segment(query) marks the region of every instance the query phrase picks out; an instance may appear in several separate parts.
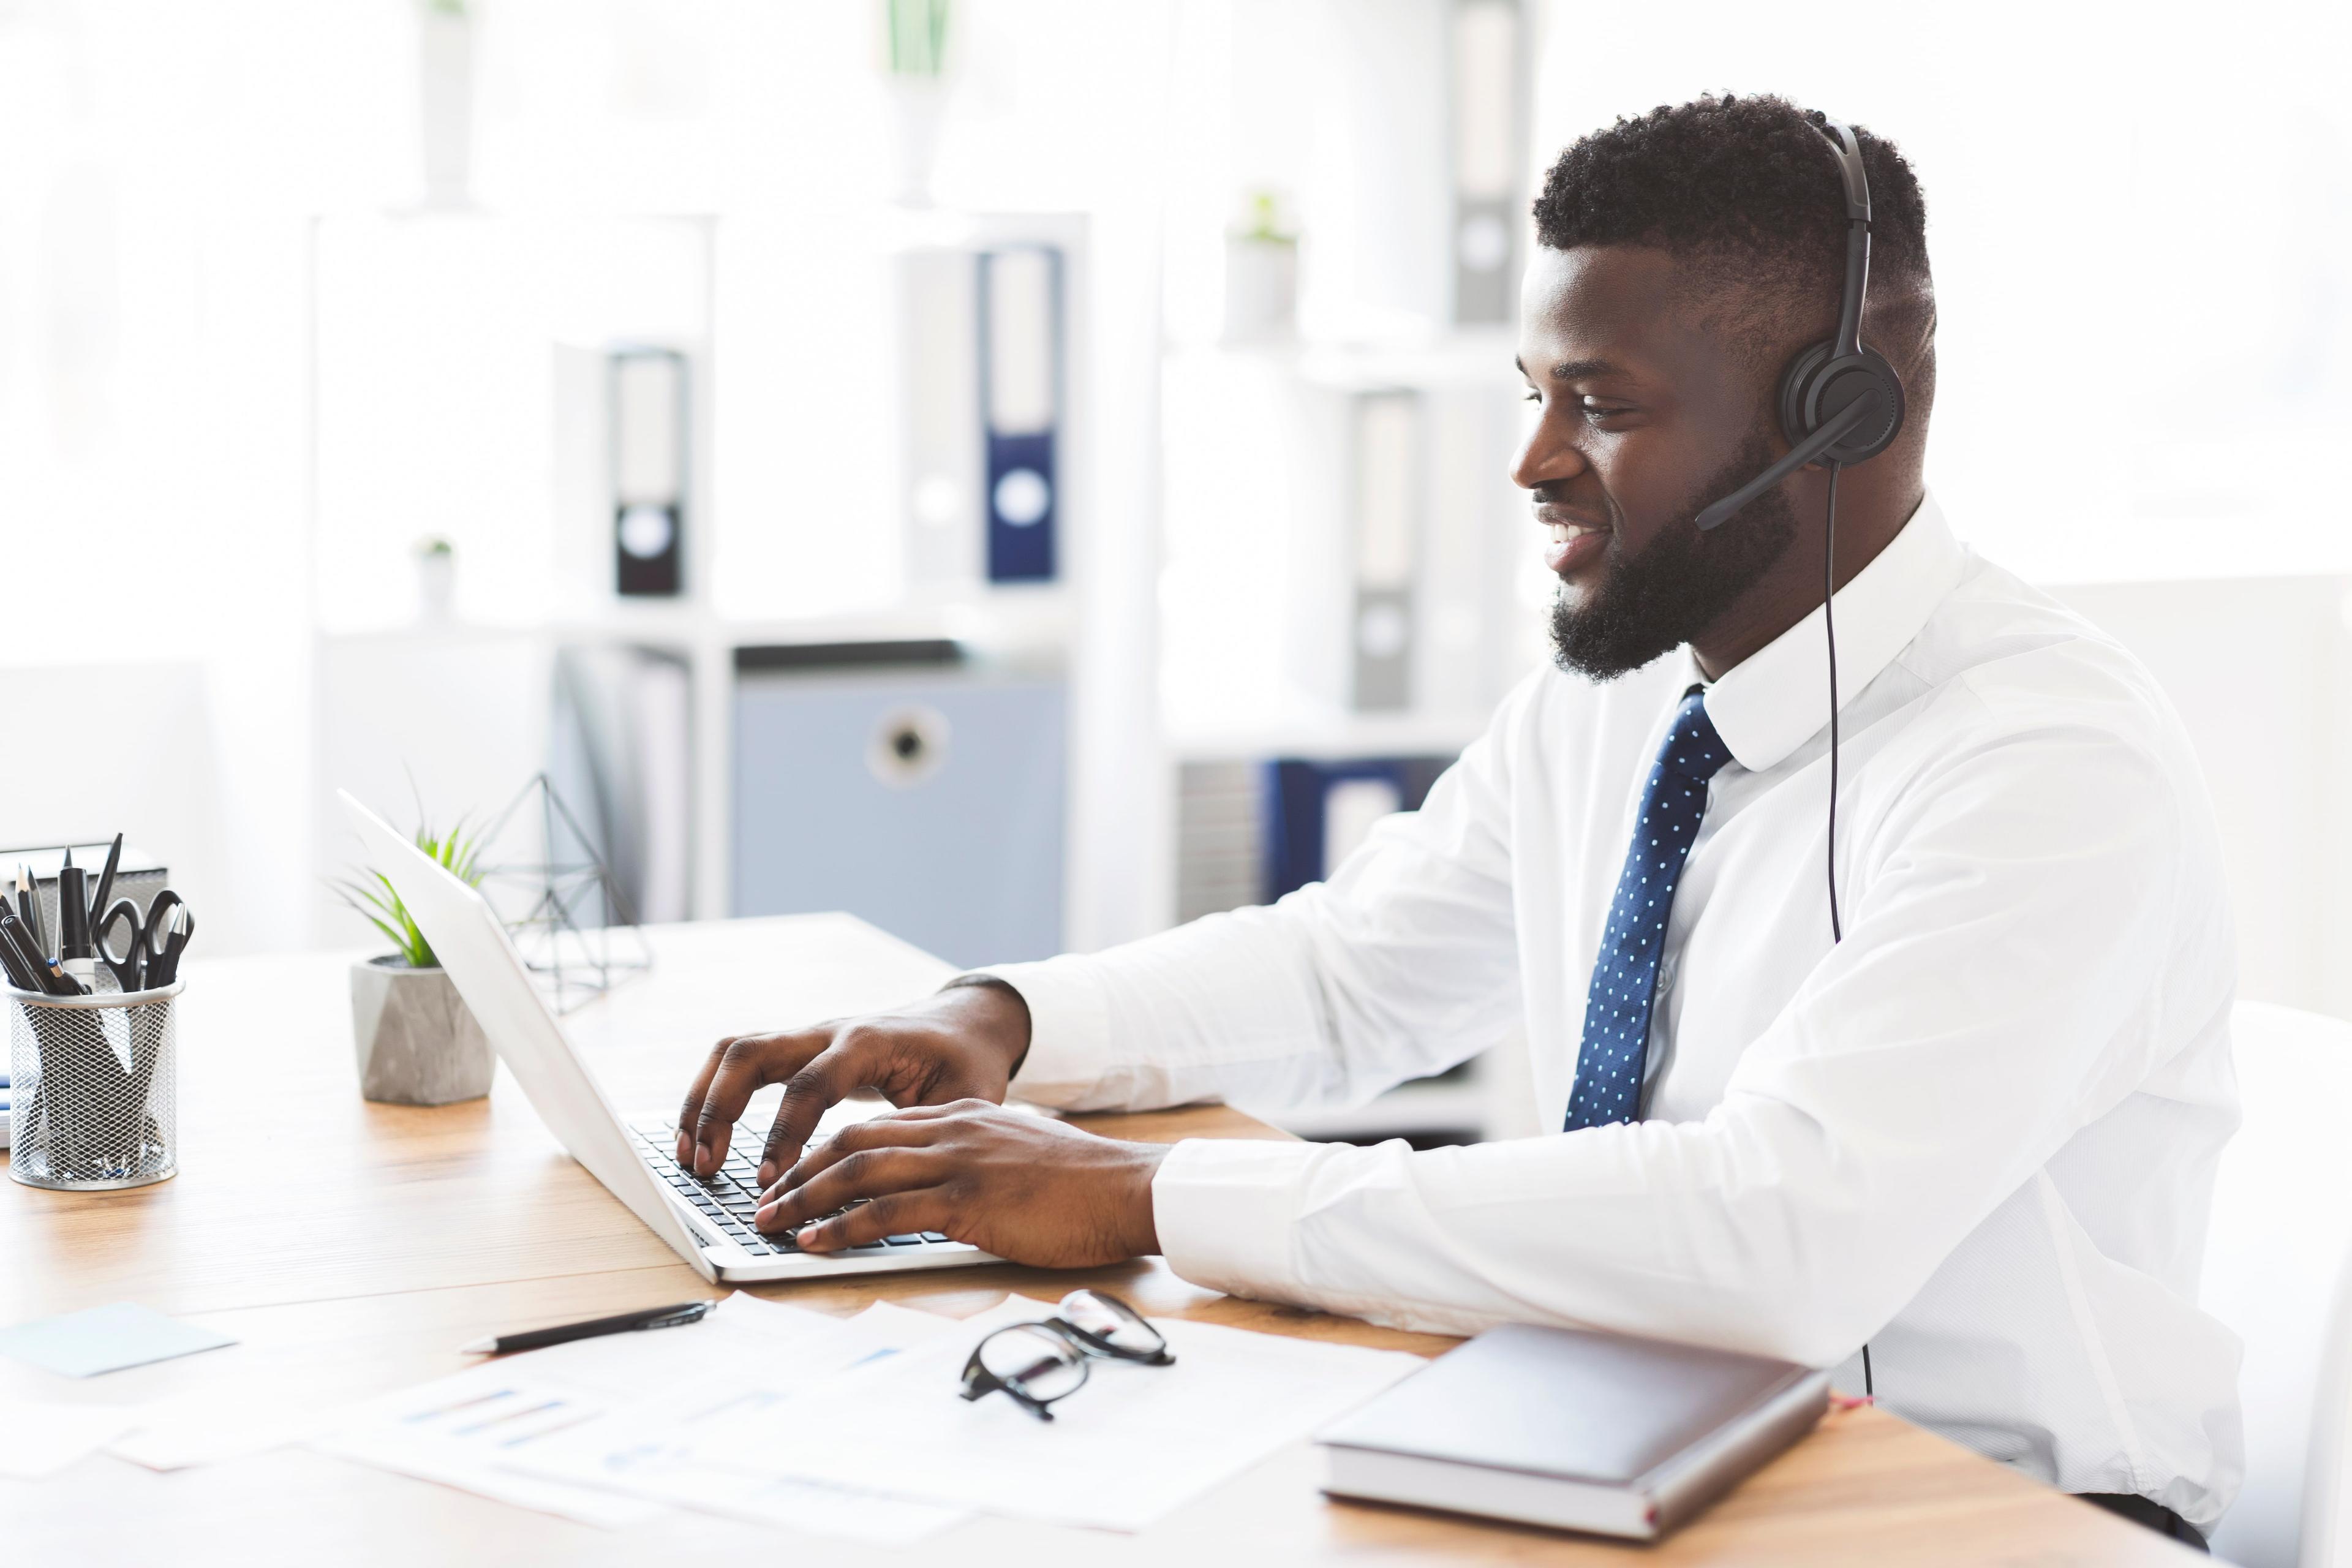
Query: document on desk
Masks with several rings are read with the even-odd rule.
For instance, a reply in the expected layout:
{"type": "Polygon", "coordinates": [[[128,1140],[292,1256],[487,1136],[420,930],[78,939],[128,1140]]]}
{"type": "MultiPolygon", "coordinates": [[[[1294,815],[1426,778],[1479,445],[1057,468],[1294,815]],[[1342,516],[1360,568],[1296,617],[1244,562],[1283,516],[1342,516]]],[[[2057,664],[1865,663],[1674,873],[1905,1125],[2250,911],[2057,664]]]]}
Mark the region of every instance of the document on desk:
{"type": "Polygon", "coordinates": [[[809,1313],[787,1361],[740,1367],[665,1401],[659,1412],[641,1405],[554,1432],[504,1454],[499,1462],[513,1474],[574,1488],[622,1492],[654,1502],[824,1534],[886,1544],[910,1544],[964,1519],[971,1510],[909,1499],[855,1484],[814,1484],[777,1474],[721,1445],[702,1442],[703,1434],[789,1422],[803,1391],[962,1330],[959,1321],[879,1303],[854,1319],[837,1320],[809,1313]]]}
{"type": "MultiPolygon", "coordinates": [[[[915,1541],[961,1518],[962,1510],[887,1498],[859,1498],[763,1474],[730,1474],[718,1468],[668,1486],[624,1484],[638,1470],[655,1471],[660,1435],[683,1430],[713,1408],[777,1403],[803,1382],[816,1382],[887,1348],[844,1321],[738,1293],[702,1324],[585,1340],[489,1362],[464,1373],[357,1406],[310,1445],[326,1452],[590,1524],[622,1529],[681,1506],[751,1518],[785,1520],[808,1531],[887,1542],[915,1541]]],[[[941,1321],[908,1313],[926,1325],[941,1321]]]]}
{"type": "Polygon", "coordinates": [[[226,1463],[304,1442],[336,1424],[336,1411],[308,1405],[259,1403],[226,1408],[216,1391],[184,1394],[140,1407],[138,1427],[108,1445],[109,1453],[152,1469],[168,1471],[226,1463]]]}
{"type": "Polygon", "coordinates": [[[826,1486],[887,1490],[937,1505],[1114,1530],[1140,1531],[1209,1488],[1240,1472],[1426,1364],[1418,1355],[1317,1342],[1177,1320],[1156,1320],[1176,1361],[1165,1368],[1095,1359],[1087,1385],[1055,1405],[1055,1420],[1042,1423],[1002,1394],[970,1403],[960,1398],[960,1373],[974,1344],[993,1328],[1052,1316],[1054,1304],[1014,1297],[929,1341],[802,1391],[787,1405],[719,1412],[697,1427],[678,1463],[729,1463],[826,1486]]]}

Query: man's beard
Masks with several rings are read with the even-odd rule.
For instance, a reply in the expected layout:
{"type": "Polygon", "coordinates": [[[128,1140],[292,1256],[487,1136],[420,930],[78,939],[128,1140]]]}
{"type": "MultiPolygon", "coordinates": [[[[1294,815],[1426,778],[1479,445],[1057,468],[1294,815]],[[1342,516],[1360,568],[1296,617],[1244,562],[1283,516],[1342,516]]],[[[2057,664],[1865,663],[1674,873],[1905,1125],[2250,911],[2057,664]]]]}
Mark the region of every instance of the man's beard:
{"type": "Polygon", "coordinates": [[[1788,549],[1798,526],[1793,508],[1778,488],[1769,490],[1717,530],[1704,533],[1694,525],[1696,513],[1714,500],[1736,489],[1774,461],[1777,455],[1768,437],[1759,429],[1711,477],[1698,486],[1672,521],[1637,555],[1622,554],[1622,533],[1612,533],[1599,586],[1582,605],[1570,607],[1564,593],[1554,600],[1551,626],[1557,664],[1598,681],[1612,679],[1639,668],[1699,634],[1718,618],[1788,549]]]}

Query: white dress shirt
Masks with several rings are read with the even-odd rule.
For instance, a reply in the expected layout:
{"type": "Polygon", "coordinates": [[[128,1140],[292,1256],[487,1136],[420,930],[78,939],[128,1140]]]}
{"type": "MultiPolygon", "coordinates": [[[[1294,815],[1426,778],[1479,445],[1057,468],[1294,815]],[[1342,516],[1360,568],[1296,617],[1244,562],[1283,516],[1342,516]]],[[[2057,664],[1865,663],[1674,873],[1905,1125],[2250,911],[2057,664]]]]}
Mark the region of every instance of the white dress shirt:
{"type": "MultiPolygon", "coordinates": [[[[2233,1496],[2242,1470],[2234,1337],[2195,1304],[2215,1160],[2238,1120],[2227,1031],[2233,952],[2210,805],[2179,723],[2148,674],[2110,639],[1955,541],[1932,499],[1835,599],[1842,735],[1837,849],[1843,943],[1832,945],[1824,883],[1828,682],[1820,610],[1708,687],[1705,704],[1734,760],[1716,775],[1666,930],[1639,1121],[1451,1149],[1188,1140],[1169,1153],[1152,1186],[1158,1235],[1171,1268],[1202,1286],[1456,1333],[1507,1321],[1601,1327],[1832,1365],[1855,1393],[1867,1342],[1880,1398],[1894,1411],[2069,1491],[2143,1494],[2208,1527],[2233,1496]]],[[[1542,1122],[1560,1126],[1571,1093],[1588,983],[1650,764],[1696,668],[1686,650],[1606,685],[1546,668],[1520,685],[1417,812],[1388,818],[1326,883],[1101,953],[1001,968],[1034,1020],[1017,1092],[1058,1107],[1137,1109],[1223,1098],[1258,1109],[1354,1101],[1465,1059],[1524,1024],[1542,1122]]]]}

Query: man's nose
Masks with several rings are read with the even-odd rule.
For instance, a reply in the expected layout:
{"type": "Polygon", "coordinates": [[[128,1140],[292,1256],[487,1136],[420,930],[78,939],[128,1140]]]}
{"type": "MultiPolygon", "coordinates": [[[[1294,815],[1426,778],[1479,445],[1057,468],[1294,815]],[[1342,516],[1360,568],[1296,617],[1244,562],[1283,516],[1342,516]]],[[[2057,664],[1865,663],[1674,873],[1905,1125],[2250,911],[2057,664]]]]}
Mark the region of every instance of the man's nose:
{"type": "Polygon", "coordinates": [[[1585,471],[1589,465],[1573,443],[1562,437],[1548,416],[1538,423],[1520,447],[1511,468],[1511,478],[1520,488],[1532,490],[1541,486],[1574,479],[1585,471]]]}

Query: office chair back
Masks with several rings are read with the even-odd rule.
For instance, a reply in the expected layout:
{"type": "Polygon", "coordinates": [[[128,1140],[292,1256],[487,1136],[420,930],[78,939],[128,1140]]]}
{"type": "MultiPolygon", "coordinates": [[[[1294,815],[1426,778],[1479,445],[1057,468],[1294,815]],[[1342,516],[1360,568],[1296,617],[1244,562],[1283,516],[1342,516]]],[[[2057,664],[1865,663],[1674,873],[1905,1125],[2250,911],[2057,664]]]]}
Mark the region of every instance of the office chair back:
{"type": "Polygon", "coordinates": [[[2245,1342],[2240,1385],[2245,1422],[2246,1471],[2242,1490],[2210,1540],[2215,1555],[2248,1568],[2352,1568],[2352,1529],[2347,1529],[2347,1422],[2352,1415],[2352,1143],[2342,1121],[2352,1103],[2352,1023],[2266,1004],[2241,1003],[2231,1020],[2244,1121],[2221,1158],[2203,1275],[2201,1303],[2245,1342]]]}

